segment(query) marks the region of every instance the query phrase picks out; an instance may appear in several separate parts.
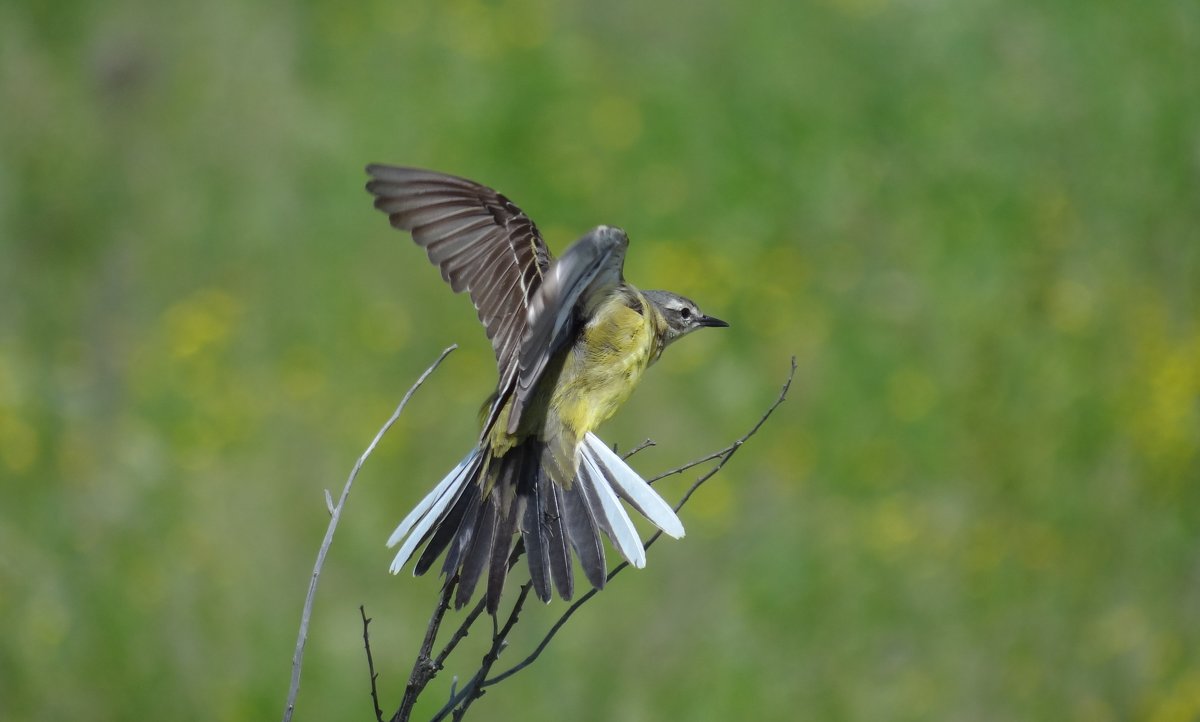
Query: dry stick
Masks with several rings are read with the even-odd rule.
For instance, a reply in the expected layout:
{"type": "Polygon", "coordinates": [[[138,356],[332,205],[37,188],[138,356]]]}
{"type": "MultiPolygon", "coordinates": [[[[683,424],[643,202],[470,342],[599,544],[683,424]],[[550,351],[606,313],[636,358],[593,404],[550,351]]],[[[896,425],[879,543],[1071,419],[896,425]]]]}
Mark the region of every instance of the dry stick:
{"type": "MultiPolygon", "coordinates": [[[[461,640],[467,636],[470,628],[483,611],[485,606],[486,597],[481,597],[479,601],[467,616],[435,660],[438,671],[442,668],[445,661],[461,640]]],[[[507,567],[510,573],[524,552],[524,539],[518,539],[508,560],[507,567]]]]}
{"type": "Polygon", "coordinates": [[[483,596],[477,603],[458,628],[445,647],[434,660],[440,670],[444,666],[444,662],[453,651],[461,640],[467,636],[470,628],[472,627],[476,620],[484,611],[486,604],[486,596],[483,596]]]}
{"type": "MultiPolygon", "coordinates": [[[[470,628],[484,610],[486,599],[482,597],[454,633],[444,649],[435,658],[431,658],[432,648],[442,621],[449,608],[453,589],[458,581],[457,574],[449,579],[443,588],[429,622],[423,643],[419,651],[401,704],[390,722],[408,722],[417,699],[427,685],[443,667],[445,661],[461,640],[467,636],[470,628]]],[[[507,562],[510,572],[524,551],[523,540],[519,540],[507,562]]]]}
{"type": "MultiPolygon", "coordinates": [[[[330,521],[316,559],[303,609],[296,647],[293,656],[291,681],[282,722],[290,722],[294,711],[299,688],[303,657],[315,594],[321,571],[343,509],[353,484],[361,468],[386,432],[398,418],[415,392],[450,353],[456,349],[458,345],[451,345],[429,366],[408,391],[392,415],[379,431],[365,451],[359,458],[349,476],[336,506],[330,507],[330,521]]],[[[327,507],[329,497],[326,491],[327,507]]]]}
{"type": "MultiPolygon", "coordinates": [[[[656,446],[656,442],[649,438],[648,438],[621,457],[625,460],[627,460],[634,455],[647,448],[656,446]]],[[[618,452],[614,443],[614,445],[613,452],[618,452]]]]}
{"type": "Polygon", "coordinates": [[[383,722],[383,712],[380,706],[378,697],[377,684],[378,675],[375,671],[369,637],[369,624],[372,620],[366,616],[364,606],[360,604],[360,614],[362,618],[363,628],[363,638],[371,682],[371,696],[377,722],[383,722]]]}
{"type": "MultiPolygon", "coordinates": [[[[494,631],[491,645],[483,658],[480,668],[463,690],[470,690],[470,694],[453,713],[453,721],[460,721],[473,701],[483,695],[484,691],[482,687],[478,685],[478,680],[484,679],[497,660],[507,643],[507,638],[513,628],[518,621],[520,612],[532,588],[532,580],[524,584],[503,627],[494,631]]],[[[440,722],[453,707],[444,707],[430,722],[440,722]]],[[[493,616],[493,624],[497,623],[493,616]]]]}
{"type": "MultiPolygon", "coordinates": [[[[523,585],[503,631],[498,629],[496,619],[493,615],[493,636],[492,645],[494,654],[490,663],[485,656],[486,670],[491,668],[503,647],[508,633],[515,624],[520,611],[532,585],[531,581],[523,585]]],[[[434,662],[439,671],[448,657],[469,631],[485,608],[486,598],[481,598],[456,631],[434,662]]],[[[507,562],[509,574],[515,566],[524,552],[524,540],[519,538],[507,562]]],[[[433,722],[441,719],[453,709],[452,705],[447,704],[433,717],[433,722]]],[[[484,670],[480,670],[468,682],[464,689],[475,686],[482,677],[484,670]]],[[[458,694],[452,685],[451,701],[458,699],[458,694]]],[[[456,713],[455,720],[460,717],[456,713]]]]}
{"type": "Polygon", "coordinates": [[[458,575],[454,574],[446,581],[432,616],[409,678],[401,704],[391,719],[391,722],[407,722],[417,699],[420,694],[441,668],[440,663],[431,659],[430,655],[441,623],[450,605],[450,600],[454,589],[458,582],[458,575]]]}

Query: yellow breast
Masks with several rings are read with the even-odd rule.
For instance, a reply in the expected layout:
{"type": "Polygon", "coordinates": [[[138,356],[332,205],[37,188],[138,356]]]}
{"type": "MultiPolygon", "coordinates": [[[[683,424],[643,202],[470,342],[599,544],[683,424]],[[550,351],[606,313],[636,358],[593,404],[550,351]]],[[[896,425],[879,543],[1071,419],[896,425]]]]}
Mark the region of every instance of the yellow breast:
{"type": "Polygon", "coordinates": [[[630,289],[631,296],[615,294],[598,307],[568,357],[550,403],[563,425],[569,427],[578,440],[612,416],[629,397],[647,367],[658,357],[662,349],[653,310],[640,294],[630,289]],[[630,301],[643,308],[642,313],[629,307],[630,301]]]}

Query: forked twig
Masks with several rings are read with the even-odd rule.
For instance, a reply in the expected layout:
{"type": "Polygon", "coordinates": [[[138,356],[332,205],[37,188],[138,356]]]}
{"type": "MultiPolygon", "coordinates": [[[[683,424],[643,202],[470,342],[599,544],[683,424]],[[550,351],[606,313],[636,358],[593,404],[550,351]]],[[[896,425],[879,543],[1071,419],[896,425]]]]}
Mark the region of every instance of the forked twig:
{"type": "Polygon", "coordinates": [[[507,638],[513,628],[519,620],[519,615],[532,587],[532,580],[523,585],[503,627],[493,632],[492,642],[482,661],[479,669],[472,678],[462,689],[452,696],[450,701],[432,718],[430,722],[439,722],[452,712],[455,722],[461,720],[472,702],[484,694],[484,686],[480,683],[486,676],[507,644],[507,638]]]}
{"type": "Polygon", "coordinates": [[[450,605],[451,596],[458,581],[458,575],[456,574],[446,581],[432,615],[406,687],[401,704],[391,719],[391,722],[405,722],[409,719],[413,707],[420,694],[441,668],[441,662],[433,660],[430,656],[442,621],[450,605]]]}

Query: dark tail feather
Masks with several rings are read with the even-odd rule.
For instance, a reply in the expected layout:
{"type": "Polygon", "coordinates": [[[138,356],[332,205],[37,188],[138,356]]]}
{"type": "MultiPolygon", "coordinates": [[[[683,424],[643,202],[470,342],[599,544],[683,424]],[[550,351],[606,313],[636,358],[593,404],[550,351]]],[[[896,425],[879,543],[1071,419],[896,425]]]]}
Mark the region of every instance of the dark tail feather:
{"type": "Polygon", "coordinates": [[[541,452],[534,450],[525,459],[517,495],[523,502],[521,530],[524,541],[531,580],[535,594],[543,602],[550,602],[551,594],[550,584],[551,580],[549,545],[547,524],[544,520],[544,507],[539,480],[540,470],[538,463],[541,452]]]}
{"type": "Polygon", "coordinates": [[[467,489],[478,481],[484,452],[477,446],[403,519],[387,541],[388,548],[400,544],[400,548],[393,560],[389,570],[393,573],[398,573],[419,547],[431,539],[442,521],[457,504],[467,489]]]}
{"type": "Polygon", "coordinates": [[[534,591],[540,601],[546,602],[550,601],[550,563],[545,529],[541,521],[541,503],[536,484],[532,484],[532,494],[527,498],[523,509],[522,534],[525,544],[528,566],[534,591]]]}
{"type": "Polygon", "coordinates": [[[497,503],[498,523],[492,546],[487,589],[487,611],[494,615],[498,608],[508,570],[509,557],[514,544],[513,540],[525,500],[519,495],[531,444],[526,443],[513,450],[500,461],[495,484],[491,492],[497,503]]]}
{"type": "Polygon", "coordinates": [[[554,584],[561,598],[566,601],[572,600],[573,592],[573,575],[563,516],[564,512],[563,492],[560,486],[552,482],[544,471],[539,467],[538,478],[539,498],[543,506],[541,521],[545,526],[549,560],[554,584]]]}
{"type": "Polygon", "coordinates": [[[487,611],[493,615],[497,612],[508,570],[508,562],[511,550],[514,545],[513,538],[517,527],[522,501],[510,490],[511,497],[508,501],[507,510],[501,505],[499,522],[493,541],[487,589],[487,611]]]}
{"type": "Polygon", "coordinates": [[[412,510],[389,539],[389,545],[403,543],[391,566],[395,573],[420,549],[414,573],[423,575],[443,553],[442,574],[448,579],[459,578],[454,607],[460,608],[469,602],[486,568],[487,576],[486,609],[495,615],[502,595],[517,530],[521,531],[525,543],[532,588],[540,600],[550,601],[553,588],[564,601],[573,598],[572,547],[588,580],[596,589],[605,587],[607,570],[601,534],[611,538],[617,550],[637,568],[645,565],[645,552],[638,532],[619,501],[619,495],[671,536],[683,536],[682,526],[671,507],[600,440],[589,434],[581,448],[578,467],[572,479],[554,481],[564,473],[544,443],[531,438],[496,459],[486,445],[473,450],[412,510]]]}
{"type": "Polygon", "coordinates": [[[453,557],[461,557],[461,547],[468,543],[476,524],[479,504],[479,486],[473,481],[463,490],[462,494],[438,525],[425,547],[414,568],[414,575],[423,575],[447,547],[453,542],[451,552],[447,554],[447,561],[453,557]]]}
{"type": "Polygon", "coordinates": [[[462,562],[459,584],[455,599],[455,608],[460,609],[469,602],[479,578],[491,555],[499,514],[498,496],[494,492],[481,502],[477,526],[473,533],[469,548],[462,562]]]}
{"type": "Polygon", "coordinates": [[[584,490],[582,480],[576,479],[569,489],[563,489],[564,514],[568,534],[571,544],[579,558],[586,576],[594,588],[601,589],[605,584],[607,571],[602,543],[596,525],[593,513],[584,490]]]}
{"type": "Polygon", "coordinates": [[[424,574],[444,552],[442,573],[448,580],[459,575],[454,607],[460,608],[469,602],[482,575],[487,570],[487,611],[494,614],[499,606],[518,527],[527,537],[531,571],[539,598],[549,601],[551,576],[562,589],[565,582],[564,598],[569,600],[571,588],[570,563],[556,503],[552,523],[538,523],[545,505],[540,497],[554,485],[544,481],[541,467],[542,445],[532,439],[497,460],[486,450],[473,452],[442,483],[436,495],[422,503],[430,512],[420,509],[402,524],[401,532],[413,527],[423,532],[420,544],[424,546],[415,565],[415,575],[424,574]]]}

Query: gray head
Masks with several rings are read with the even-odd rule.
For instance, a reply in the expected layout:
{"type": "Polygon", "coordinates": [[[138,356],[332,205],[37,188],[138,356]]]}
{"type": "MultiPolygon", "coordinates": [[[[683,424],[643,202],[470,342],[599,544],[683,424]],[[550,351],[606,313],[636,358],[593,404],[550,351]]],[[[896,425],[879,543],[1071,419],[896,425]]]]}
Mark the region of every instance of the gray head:
{"type": "Polygon", "coordinates": [[[664,339],[664,346],[702,327],[728,327],[729,323],[714,317],[705,315],[693,301],[682,296],[667,291],[651,290],[642,292],[645,297],[662,315],[666,321],[667,327],[664,339]]]}

